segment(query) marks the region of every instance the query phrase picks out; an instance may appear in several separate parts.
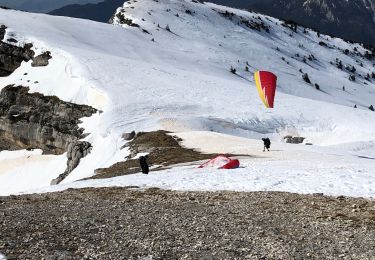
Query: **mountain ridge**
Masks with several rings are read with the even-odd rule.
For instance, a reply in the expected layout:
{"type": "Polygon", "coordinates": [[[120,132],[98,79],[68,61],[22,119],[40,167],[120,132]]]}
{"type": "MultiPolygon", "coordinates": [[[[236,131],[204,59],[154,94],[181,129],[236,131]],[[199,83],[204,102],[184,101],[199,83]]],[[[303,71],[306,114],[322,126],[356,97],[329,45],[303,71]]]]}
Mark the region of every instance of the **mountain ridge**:
{"type": "Polygon", "coordinates": [[[357,0],[353,1],[337,0],[276,0],[272,0],[268,2],[263,2],[249,3],[248,8],[255,11],[264,13],[275,17],[289,20],[293,20],[308,27],[317,29],[323,33],[333,35],[349,40],[366,43],[375,46],[375,2],[370,0],[357,0]]]}
{"type": "Polygon", "coordinates": [[[99,3],[77,4],[67,5],[49,12],[48,14],[62,16],[67,16],[71,17],[87,19],[95,21],[104,22],[108,22],[113,14],[115,9],[123,4],[125,0],[105,0],[99,3]]]}
{"type": "MultiPolygon", "coordinates": [[[[211,0],[211,2],[231,7],[253,10],[259,12],[278,18],[295,21],[304,26],[318,30],[323,33],[333,35],[337,37],[372,45],[375,45],[375,6],[375,2],[371,0],[357,0],[348,2],[344,0],[294,0],[290,1],[282,0],[269,0],[265,1],[253,0],[252,1],[211,0]]],[[[52,14],[81,18],[85,18],[103,22],[107,22],[109,17],[110,9],[115,10],[119,5],[117,0],[108,0],[104,3],[84,5],[73,5],[65,6],[60,9],[49,12],[52,14]],[[104,14],[99,13],[104,12],[104,14]]]]}
{"type": "Polygon", "coordinates": [[[66,5],[77,3],[78,4],[83,4],[103,1],[101,0],[61,0],[57,1],[45,0],[0,0],[0,6],[5,6],[9,8],[26,11],[31,12],[46,13],[66,5]]]}

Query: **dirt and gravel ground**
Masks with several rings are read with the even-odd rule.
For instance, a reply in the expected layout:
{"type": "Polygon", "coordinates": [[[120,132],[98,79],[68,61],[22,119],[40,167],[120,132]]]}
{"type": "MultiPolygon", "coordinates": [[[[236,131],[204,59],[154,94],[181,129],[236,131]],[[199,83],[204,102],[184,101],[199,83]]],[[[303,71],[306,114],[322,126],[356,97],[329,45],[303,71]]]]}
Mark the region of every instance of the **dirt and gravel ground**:
{"type": "Polygon", "coordinates": [[[99,189],[69,190],[65,192],[35,195],[0,197],[0,251],[10,259],[375,259],[375,201],[340,197],[335,198],[318,195],[304,195],[270,192],[243,193],[225,192],[176,192],[154,189],[139,191],[128,188],[103,188],[99,189]]]}

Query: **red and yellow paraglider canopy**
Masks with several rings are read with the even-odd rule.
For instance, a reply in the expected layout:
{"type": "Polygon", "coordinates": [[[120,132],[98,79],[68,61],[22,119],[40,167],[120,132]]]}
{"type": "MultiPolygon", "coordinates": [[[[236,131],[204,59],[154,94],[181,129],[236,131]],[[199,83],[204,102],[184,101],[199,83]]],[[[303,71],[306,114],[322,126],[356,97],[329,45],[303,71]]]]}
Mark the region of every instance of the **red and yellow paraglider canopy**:
{"type": "Polygon", "coordinates": [[[277,76],[270,72],[266,71],[256,71],[254,75],[255,80],[259,95],[264,104],[267,108],[273,108],[274,106],[274,101],[276,89],[277,76]]]}

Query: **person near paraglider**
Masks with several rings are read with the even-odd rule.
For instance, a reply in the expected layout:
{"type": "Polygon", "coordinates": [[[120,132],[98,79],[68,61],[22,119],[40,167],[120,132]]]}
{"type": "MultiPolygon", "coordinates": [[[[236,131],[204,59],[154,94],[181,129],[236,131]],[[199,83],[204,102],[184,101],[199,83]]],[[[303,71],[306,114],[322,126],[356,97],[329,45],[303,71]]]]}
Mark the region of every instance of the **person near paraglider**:
{"type": "Polygon", "coordinates": [[[140,156],[139,159],[140,166],[143,174],[148,174],[149,172],[149,166],[147,161],[148,157],[148,155],[144,156],[140,156]]]}
{"type": "Polygon", "coordinates": [[[270,149],[271,142],[269,138],[262,138],[262,140],[264,144],[263,152],[265,152],[266,148],[268,152],[269,150],[270,152],[269,148],[270,149]]]}

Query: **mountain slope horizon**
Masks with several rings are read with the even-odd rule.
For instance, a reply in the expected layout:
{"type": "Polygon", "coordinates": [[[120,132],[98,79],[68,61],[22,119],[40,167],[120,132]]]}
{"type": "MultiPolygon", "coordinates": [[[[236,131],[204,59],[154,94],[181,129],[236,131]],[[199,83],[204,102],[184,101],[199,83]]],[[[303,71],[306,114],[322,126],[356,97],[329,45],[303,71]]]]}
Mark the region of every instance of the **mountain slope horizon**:
{"type": "Polygon", "coordinates": [[[73,4],[64,6],[58,9],[56,9],[48,13],[48,14],[60,16],[66,16],[78,18],[87,19],[100,22],[108,22],[116,9],[124,3],[124,0],[105,0],[102,2],[97,3],[79,4],[73,4]]]}
{"type": "Polygon", "coordinates": [[[104,0],[61,0],[57,1],[45,0],[0,0],[0,6],[4,6],[10,8],[25,11],[31,12],[46,13],[70,4],[75,4],[98,3],[104,0]]]}

